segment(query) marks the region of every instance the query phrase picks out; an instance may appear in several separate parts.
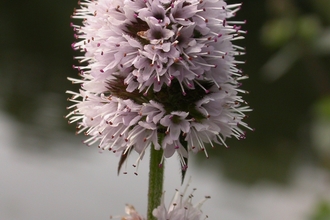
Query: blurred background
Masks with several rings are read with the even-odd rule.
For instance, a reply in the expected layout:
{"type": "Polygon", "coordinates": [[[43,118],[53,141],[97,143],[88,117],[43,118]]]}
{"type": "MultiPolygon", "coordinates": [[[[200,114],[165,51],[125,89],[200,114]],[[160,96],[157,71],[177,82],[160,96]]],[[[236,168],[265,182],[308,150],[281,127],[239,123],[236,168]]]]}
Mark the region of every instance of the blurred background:
{"type": "MultiPolygon", "coordinates": [[[[192,185],[197,187],[201,197],[207,193],[213,198],[204,205],[205,213],[212,219],[234,220],[239,219],[288,219],[325,220],[330,219],[330,27],[330,0],[245,0],[235,19],[248,21],[244,27],[248,32],[246,39],[238,43],[246,48],[245,65],[241,67],[250,78],[244,81],[243,88],[251,92],[244,97],[254,110],[247,121],[256,131],[247,133],[247,139],[242,141],[228,140],[229,150],[222,147],[209,150],[210,160],[201,154],[192,161],[190,174],[193,178],[192,185]]],[[[51,219],[109,219],[110,215],[124,214],[124,203],[131,203],[144,213],[146,197],[148,156],[142,161],[138,176],[133,175],[134,169],[128,167],[129,175],[116,176],[117,158],[110,153],[99,153],[96,147],[87,147],[80,142],[86,137],[74,135],[75,125],[67,125],[67,120],[62,118],[68,113],[65,106],[68,106],[66,90],[78,90],[65,78],[77,76],[77,72],[71,68],[75,54],[72,50],[73,32],[70,27],[70,16],[77,5],[76,0],[65,0],[49,1],[37,0],[0,1],[0,177],[0,219],[8,220],[51,219]]],[[[165,187],[171,199],[174,187],[180,187],[180,179],[169,181],[173,176],[180,176],[176,160],[169,160],[165,187]]],[[[229,4],[237,1],[228,0],[229,4]]]]}

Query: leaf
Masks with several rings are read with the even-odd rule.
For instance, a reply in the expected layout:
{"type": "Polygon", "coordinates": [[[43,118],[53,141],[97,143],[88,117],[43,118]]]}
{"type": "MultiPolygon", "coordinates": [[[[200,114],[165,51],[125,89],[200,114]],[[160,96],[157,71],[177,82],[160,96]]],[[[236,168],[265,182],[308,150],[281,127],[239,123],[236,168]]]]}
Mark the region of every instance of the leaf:
{"type": "Polygon", "coordinates": [[[184,164],[180,159],[181,163],[181,185],[183,184],[187,170],[188,166],[187,167],[188,162],[188,158],[183,158],[184,162],[184,164]]]}
{"type": "Polygon", "coordinates": [[[121,156],[118,164],[117,175],[119,175],[121,168],[124,163],[127,159],[129,155],[131,152],[132,148],[130,148],[124,151],[123,152],[121,156]]]}
{"type": "MultiPolygon", "coordinates": [[[[187,171],[188,165],[188,157],[182,157],[181,159],[180,157],[181,169],[181,184],[183,184],[185,176],[187,171]]],[[[187,146],[187,142],[185,141],[183,136],[180,136],[179,140],[185,150],[188,152],[187,146]]]]}

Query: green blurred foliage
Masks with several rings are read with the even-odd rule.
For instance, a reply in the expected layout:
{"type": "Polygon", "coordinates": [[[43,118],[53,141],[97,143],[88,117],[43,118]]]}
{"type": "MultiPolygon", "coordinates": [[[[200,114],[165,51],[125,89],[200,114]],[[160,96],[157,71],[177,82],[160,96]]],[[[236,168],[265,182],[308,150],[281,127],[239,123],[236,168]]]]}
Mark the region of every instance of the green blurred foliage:
{"type": "MultiPolygon", "coordinates": [[[[208,150],[211,159],[206,160],[201,152],[199,162],[214,168],[210,171],[219,171],[236,180],[248,183],[266,179],[286,183],[294,163],[316,163],[320,160],[317,148],[313,147],[311,139],[311,130],[317,111],[312,111],[313,106],[324,97],[329,96],[330,40],[330,16],[328,12],[330,0],[245,0],[235,20],[248,20],[243,29],[248,30],[246,39],[237,43],[247,48],[247,55],[239,58],[248,61],[241,67],[250,78],[244,81],[243,88],[249,90],[251,94],[244,97],[254,110],[247,121],[251,127],[255,128],[255,132],[247,132],[247,140],[228,140],[229,150],[222,146],[208,150]]],[[[68,104],[65,90],[77,90],[65,78],[76,77],[77,73],[72,68],[74,53],[71,48],[71,44],[74,40],[70,26],[72,9],[77,6],[76,0],[43,1],[39,0],[19,1],[1,1],[0,6],[0,74],[1,78],[0,107],[18,121],[38,129],[38,133],[51,133],[58,129],[69,129],[74,134],[74,126],[67,126],[63,116],[68,113],[65,108],[68,104]]],[[[328,107],[319,107],[325,111],[329,111],[328,107]]],[[[238,1],[228,0],[227,3],[234,3],[238,1]]]]}
{"type": "MultiPolygon", "coordinates": [[[[73,35],[70,25],[70,16],[77,1],[69,1],[65,0],[53,1],[32,0],[30,1],[1,1],[0,6],[0,26],[1,30],[0,41],[0,67],[1,83],[0,92],[1,96],[0,103],[3,109],[8,112],[19,121],[23,123],[27,123],[31,125],[40,126],[37,120],[42,113],[45,118],[41,125],[42,127],[48,123],[56,123],[58,128],[66,128],[63,117],[66,113],[65,107],[67,104],[64,92],[72,86],[66,79],[67,76],[75,74],[72,70],[72,51],[70,45],[73,39],[73,35]],[[58,109],[53,114],[50,112],[44,113],[45,103],[58,109]]],[[[45,132],[53,132],[46,129],[45,132]]]]}
{"type": "Polygon", "coordinates": [[[247,51],[245,58],[248,62],[242,68],[251,78],[244,83],[243,87],[250,90],[250,95],[245,97],[254,109],[248,120],[249,124],[256,129],[255,132],[248,132],[246,140],[239,141],[235,140],[228,140],[230,149],[219,148],[210,150],[211,159],[207,161],[201,158],[200,163],[211,165],[233,179],[250,184],[260,180],[270,180],[285,183],[289,180],[293,168],[298,164],[314,163],[330,169],[323,161],[330,161],[329,158],[322,158],[318,148],[314,143],[315,138],[312,131],[317,112],[313,111],[313,106],[321,99],[329,95],[330,89],[330,49],[327,45],[330,39],[328,32],[330,23],[326,16],[319,10],[326,6],[329,1],[323,1],[306,0],[302,1],[286,0],[257,0],[255,1],[244,1],[242,9],[238,14],[240,19],[247,19],[247,23],[244,27],[249,31],[242,45],[246,45],[247,51]]]}
{"type": "Polygon", "coordinates": [[[315,212],[311,217],[310,220],[329,220],[330,218],[330,203],[326,201],[321,201],[317,206],[315,212]]]}
{"type": "Polygon", "coordinates": [[[321,117],[325,120],[330,120],[330,96],[327,96],[320,99],[315,103],[314,108],[315,114],[321,117]]]}

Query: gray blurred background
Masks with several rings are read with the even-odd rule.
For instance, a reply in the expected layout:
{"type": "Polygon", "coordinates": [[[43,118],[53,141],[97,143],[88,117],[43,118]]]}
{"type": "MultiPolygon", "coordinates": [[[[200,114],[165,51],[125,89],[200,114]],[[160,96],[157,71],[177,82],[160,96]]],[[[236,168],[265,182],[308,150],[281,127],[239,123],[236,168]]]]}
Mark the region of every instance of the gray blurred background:
{"type": "MultiPolygon", "coordinates": [[[[241,67],[251,78],[243,82],[243,88],[251,92],[245,98],[254,110],[247,121],[256,131],[247,133],[247,139],[242,141],[228,140],[229,150],[222,147],[209,150],[210,159],[206,160],[202,153],[192,161],[190,172],[201,196],[208,194],[213,198],[204,205],[210,219],[234,220],[239,219],[288,219],[325,220],[330,219],[330,27],[330,0],[244,0],[242,9],[235,19],[248,21],[244,28],[249,31],[244,41],[236,42],[247,49],[247,55],[242,58],[248,62],[241,67]]],[[[111,153],[100,154],[95,146],[88,148],[81,143],[85,136],[74,136],[75,128],[62,118],[68,113],[65,90],[78,90],[65,78],[77,76],[77,72],[72,69],[74,53],[71,48],[73,33],[70,27],[70,16],[77,4],[75,0],[44,1],[40,0],[18,1],[0,1],[0,177],[0,219],[8,220],[49,219],[109,219],[110,215],[124,214],[124,203],[133,203],[144,214],[146,201],[147,157],[143,160],[137,178],[133,173],[135,169],[128,167],[129,175],[116,177],[117,157],[111,153]]],[[[180,187],[179,172],[176,159],[168,161],[167,179],[178,176],[177,181],[167,181],[165,186],[170,199],[175,187],[180,187]]],[[[226,1],[233,4],[237,1],[226,1]]]]}

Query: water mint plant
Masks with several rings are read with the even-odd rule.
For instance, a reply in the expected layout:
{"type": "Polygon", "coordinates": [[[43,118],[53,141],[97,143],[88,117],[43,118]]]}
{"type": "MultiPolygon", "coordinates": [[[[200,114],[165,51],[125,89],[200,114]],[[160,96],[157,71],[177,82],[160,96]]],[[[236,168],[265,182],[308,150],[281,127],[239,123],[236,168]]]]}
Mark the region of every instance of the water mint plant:
{"type": "Polygon", "coordinates": [[[245,21],[231,21],[242,4],[229,4],[221,0],[79,0],[79,8],[75,10],[71,18],[82,21],[72,23],[76,40],[71,46],[81,54],[75,57],[80,64],[73,67],[79,72],[79,79],[69,78],[72,82],[81,86],[78,92],[68,91],[72,96],[69,100],[74,103],[68,107],[71,111],[67,116],[70,123],[77,123],[77,133],[83,133],[88,137],[85,143],[89,145],[97,144],[100,149],[114,152],[120,156],[118,172],[132,150],[140,154],[133,166],[137,167],[147,148],[151,148],[149,198],[154,197],[156,202],[149,203],[149,219],[154,208],[159,205],[162,192],[163,173],[158,167],[163,165],[164,159],[177,154],[180,159],[183,177],[188,166],[189,154],[201,151],[208,157],[207,147],[221,145],[227,146],[225,140],[231,137],[239,139],[245,138],[245,129],[251,129],[244,121],[247,112],[251,111],[241,96],[247,92],[240,88],[242,80],[247,78],[237,65],[245,63],[236,58],[244,53],[244,48],[234,44],[234,41],[243,39],[246,32],[240,28],[245,21]]]}

